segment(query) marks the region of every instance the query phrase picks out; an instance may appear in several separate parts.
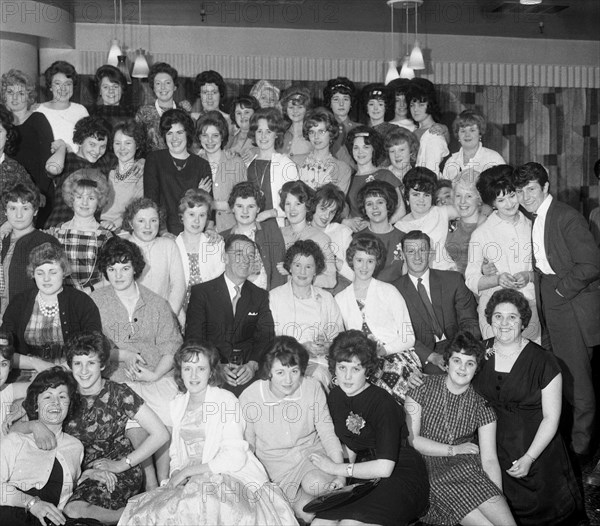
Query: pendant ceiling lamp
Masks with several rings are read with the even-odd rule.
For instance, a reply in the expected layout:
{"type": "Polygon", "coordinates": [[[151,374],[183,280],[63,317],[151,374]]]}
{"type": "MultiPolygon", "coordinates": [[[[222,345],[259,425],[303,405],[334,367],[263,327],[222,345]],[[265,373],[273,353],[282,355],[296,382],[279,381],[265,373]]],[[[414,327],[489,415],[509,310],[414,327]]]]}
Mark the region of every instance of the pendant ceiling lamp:
{"type": "MultiPolygon", "coordinates": [[[[145,50],[139,47],[136,52],[136,56],[132,72],[132,77],[137,78],[147,78],[149,74],[149,66],[147,60],[145,56],[145,50]]],[[[141,28],[142,22],[142,2],[143,1],[139,0],[139,25],[141,28]]]]}
{"type": "MultiPolygon", "coordinates": [[[[398,64],[396,60],[390,60],[388,63],[388,68],[385,79],[385,85],[399,78],[398,68],[398,64]]],[[[391,29],[390,33],[391,41],[391,52],[390,56],[395,57],[394,35],[394,9],[393,5],[390,5],[391,17],[391,29]]]]}
{"type": "Polygon", "coordinates": [[[118,67],[118,57],[122,54],[120,48],[118,39],[116,38],[117,26],[117,11],[116,0],[113,0],[114,14],[114,29],[113,38],[111,42],[106,64],[118,67]]]}
{"type": "Polygon", "coordinates": [[[392,11],[392,26],[393,24],[393,9],[404,9],[406,20],[406,32],[405,37],[406,47],[406,51],[401,63],[400,78],[405,78],[409,79],[415,76],[414,71],[425,69],[423,56],[418,39],[418,29],[417,25],[418,11],[418,7],[423,4],[423,0],[387,0],[387,3],[390,7],[392,11]],[[411,8],[414,8],[415,22],[415,38],[412,50],[409,49],[409,17],[411,8]]]}

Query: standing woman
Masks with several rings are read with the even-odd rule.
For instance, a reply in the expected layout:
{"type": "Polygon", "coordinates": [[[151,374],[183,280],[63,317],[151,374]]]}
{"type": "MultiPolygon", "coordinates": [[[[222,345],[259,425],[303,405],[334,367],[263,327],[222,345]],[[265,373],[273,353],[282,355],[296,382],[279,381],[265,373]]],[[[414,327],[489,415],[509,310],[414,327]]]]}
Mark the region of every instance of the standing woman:
{"type": "Polygon", "coordinates": [[[174,97],[177,87],[178,71],[165,62],[160,62],[152,65],[149,72],[148,83],[157,98],[154,103],[141,106],[138,110],[135,117],[136,121],[143,123],[146,127],[150,147],[152,151],[161,150],[167,147],[164,135],[161,130],[160,122],[163,115],[167,110],[174,109],[180,107],[174,102],[174,97]]]}
{"type": "Polygon", "coordinates": [[[369,383],[367,379],[377,366],[376,344],[359,331],[351,330],[340,334],[331,345],[329,352],[329,366],[337,384],[330,392],[327,399],[336,434],[347,450],[349,462],[337,463],[317,453],[310,454],[311,461],[324,472],[340,477],[348,477],[348,484],[367,479],[380,478],[379,484],[366,495],[317,514],[312,526],[345,524],[346,520],[354,524],[375,524],[385,526],[405,526],[414,522],[427,509],[429,489],[426,467],[420,455],[408,444],[408,432],[403,408],[384,390],[369,383]]]}
{"type": "Polygon", "coordinates": [[[36,220],[36,226],[41,227],[52,209],[53,199],[53,188],[51,179],[47,175],[45,167],[46,162],[51,155],[51,145],[53,141],[53,134],[51,126],[45,116],[41,113],[33,111],[32,107],[35,103],[36,93],[35,84],[28,75],[18,69],[12,69],[2,75],[1,84],[0,100],[13,115],[13,122],[20,138],[13,152],[14,159],[25,168],[46,200],[45,206],[39,210],[36,220]]]}
{"type": "Polygon", "coordinates": [[[367,125],[375,130],[384,138],[388,132],[395,129],[395,125],[385,121],[386,116],[390,113],[393,102],[393,94],[390,89],[383,84],[376,83],[367,85],[363,90],[361,98],[362,98],[363,109],[368,117],[367,125]]]}
{"type": "Polygon", "coordinates": [[[298,86],[292,86],[283,92],[280,102],[285,120],[289,122],[289,126],[284,135],[283,145],[280,151],[294,161],[299,169],[302,166],[305,159],[312,149],[312,143],[303,135],[304,123],[307,111],[311,109],[312,105],[310,92],[307,88],[298,86]]]}
{"type": "MultiPolygon", "coordinates": [[[[222,111],[223,103],[226,97],[227,89],[224,79],[219,73],[213,70],[206,70],[197,75],[194,81],[194,88],[195,92],[199,98],[199,103],[198,112],[191,112],[192,119],[196,120],[208,112],[216,111],[220,113],[227,123],[228,129],[231,124],[228,114],[222,111]]],[[[195,102],[194,108],[198,107],[198,102],[195,102]]]]}
{"type": "Polygon", "coordinates": [[[285,213],[279,203],[280,192],[285,182],[298,180],[297,165],[286,156],[275,151],[283,146],[283,138],[285,130],[285,123],[280,112],[273,108],[266,108],[258,111],[252,116],[249,133],[249,137],[258,148],[258,153],[248,168],[248,180],[254,183],[261,190],[265,200],[264,210],[259,214],[258,220],[262,221],[269,218],[276,218],[280,228],[284,226],[285,213]]]}
{"type": "Polygon", "coordinates": [[[180,109],[172,109],[164,112],[160,118],[160,134],[167,148],[157,151],[153,151],[148,154],[144,170],[144,196],[157,203],[166,215],[166,230],[174,235],[179,234],[183,228],[179,217],[178,208],[179,202],[185,191],[191,188],[198,188],[212,192],[211,167],[207,161],[189,151],[193,143],[195,133],[193,120],[186,112],[180,109]]]}
{"type": "Polygon", "coordinates": [[[408,107],[408,98],[407,96],[410,84],[409,79],[395,79],[387,85],[388,89],[393,90],[395,97],[395,111],[394,118],[389,122],[412,132],[414,132],[417,128],[417,126],[411,117],[408,107]]]}
{"type": "Polygon", "coordinates": [[[212,192],[214,200],[212,204],[212,209],[215,213],[215,226],[218,233],[231,228],[235,222],[233,214],[228,205],[228,200],[231,190],[235,184],[246,180],[246,167],[242,159],[238,156],[226,156],[224,149],[229,137],[229,125],[220,112],[211,110],[203,114],[196,123],[196,136],[200,143],[206,159],[210,165],[212,177],[212,192]]]}
{"type": "Polygon", "coordinates": [[[125,120],[133,119],[135,112],[132,106],[126,104],[123,98],[124,93],[127,88],[127,82],[122,72],[116,67],[109,65],[102,65],[96,72],[94,78],[94,83],[96,91],[99,97],[92,108],[90,114],[96,116],[101,117],[108,121],[113,128],[117,124],[125,120]]]}
{"type": "Polygon", "coordinates": [[[259,110],[260,106],[258,100],[251,96],[245,96],[243,95],[233,100],[231,108],[230,119],[235,124],[234,131],[230,136],[227,149],[240,155],[244,161],[247,166],[256,154],[256,148],[248,135],[251,119],[255,112],[259,110]]]}
{"type": "Polygon", "coordinates": [[[45,115],[52,129],[54,141],[63,141],[69,152],[77,152],[79,146],[74,140],[74,134],[75,124],[81,119],[88,116],[88,112],[84,106],[70,100],[74,93],[74,87],[78,81],[78,76],[74,67],[70,63],[63,61],[55,61],[44,73],[47,91],[51,93],[52,97],[50,101],[40,104],[35,111],[39,112],[45,115]]]}
{"type": "Polygon", "coordinates": [[[486,342],[486,360],[473,382],[475,390],[485,398],[495,410],[497,417],[497,446],[504,493],[518,523],[524,526],[578,524],[584,509],[582,500],[565,445],[558,430],[561,410],[562,380],[559,364],[553,354],[523,337],[523,331],[531,320],[532,311],[526,298],[518,291],[511,289],[500,289],[493,294],[486,306],[486,318],[495,336],[486,342]]]}
{"type": "Polygon", "coordinates": [[[445,163],[442,178],[454,181],[464,169],[470,168],[480,173],[494,166],[506,164],[502,156],[495,151],[482,146],[482,142],[486,132],[486,121],[482,115],[473,110],[465,110],[456,118],[453,124],[453,131],[461,146],[460,150],[452,155],[445,163]]]}
{"type": "Polygon", "coordinates": [[[356,105],[356,89],[354,83],[346,77],[337,77],[328,81],[323,91],[324,106],[331,110],[338,124],[339,132],[337,139],[331,147],[332,154],[338,159],[345,162],[354,169],[356,166],[350,150],[347,147],[347,136],[351,129],[360,124],[349,119],[349,113],[353,105],[356,105]]]}

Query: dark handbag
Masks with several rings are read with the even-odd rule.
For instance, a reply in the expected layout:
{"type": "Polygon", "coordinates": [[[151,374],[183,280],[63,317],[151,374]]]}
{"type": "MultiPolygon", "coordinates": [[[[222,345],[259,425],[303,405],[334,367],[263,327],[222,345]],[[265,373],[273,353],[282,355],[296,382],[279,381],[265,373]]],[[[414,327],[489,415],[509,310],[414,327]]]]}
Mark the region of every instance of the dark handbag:
{"type": "Polygon", "coordinates": [[[304,506],[303,511],[309,513],[315,513],[331,509],[349,501],[354,501],[367,494],[377,486],[380,480],[379,478],[346,486],[331,491],[312,500],[304,506]]]}

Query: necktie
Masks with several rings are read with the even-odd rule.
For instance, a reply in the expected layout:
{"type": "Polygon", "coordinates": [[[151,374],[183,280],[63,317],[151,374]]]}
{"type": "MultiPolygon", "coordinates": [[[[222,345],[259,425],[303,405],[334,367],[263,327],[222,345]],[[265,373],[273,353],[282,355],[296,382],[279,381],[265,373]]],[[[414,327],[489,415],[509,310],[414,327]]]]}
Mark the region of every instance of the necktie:
{"type": "Polygon", "coordinates": [[[235,316],[236,311],[236,307],[239,300],[241,296],[241,289],[239,285],[235,285],[234,287],[235,293],[235,295],[232,300],[232,301],[233,312],[235,316]]]}
{"type": "Polygon", "coordinates": [[[433,330],[437,338],[441,339],[443,335],[443,331],[435,314],[433,307],[426,290],[422,282],[422,278],[418,278],[418,284],[417,289],[423,303],[429,315],[433,330]]]}

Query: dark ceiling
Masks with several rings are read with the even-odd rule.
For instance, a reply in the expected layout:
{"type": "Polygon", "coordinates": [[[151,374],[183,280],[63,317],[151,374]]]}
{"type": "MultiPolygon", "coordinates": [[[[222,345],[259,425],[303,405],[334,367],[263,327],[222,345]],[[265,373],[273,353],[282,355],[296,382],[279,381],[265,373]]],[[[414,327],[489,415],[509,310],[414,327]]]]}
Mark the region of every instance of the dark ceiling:
{"type": "MultiPolygon", "coordinates": [[[[390,9],[384,0],[142,0],[142,23],[156,25],[259,27],[299,29],[315,29],[337,31],[390,31],[390,9]]],[[[419,10],[419,32],[431,34],[482,35],[522,38],[544,38],[600,41],[600,0],[543,0],[542,4],[531,7],[521,6],[517,0],[425,0],[419,10]]],[[[40,0],[44,3],[61,6],[68,10],[77,22],[100,23],[114,23],[114,0],[40,0]]],[[[139,15],[139,0],[122,0],[123,23],[137,23],[139,15]]],[[[394,14],[396,32],[404,26],[404,11],[396,10],[394,14]]]]}

